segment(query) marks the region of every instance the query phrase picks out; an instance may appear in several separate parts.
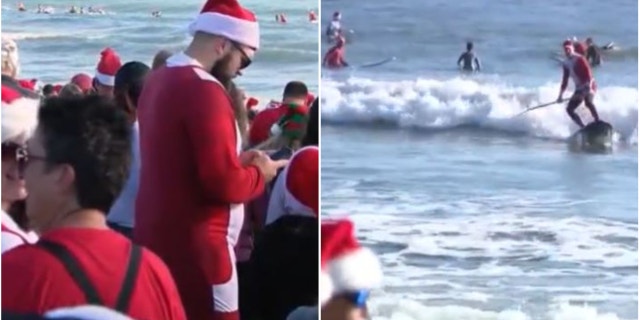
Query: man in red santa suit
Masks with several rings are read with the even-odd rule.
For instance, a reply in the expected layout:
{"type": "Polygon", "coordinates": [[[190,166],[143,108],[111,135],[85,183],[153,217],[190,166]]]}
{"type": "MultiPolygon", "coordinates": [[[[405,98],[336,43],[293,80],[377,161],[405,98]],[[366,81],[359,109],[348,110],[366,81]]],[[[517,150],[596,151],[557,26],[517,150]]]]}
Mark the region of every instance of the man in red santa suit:
{"type": "Polygon", "coordinates": [[[265,153],[257,151],[241,152],[241,140],[230,99],[225,89],[210,73],[215,66],[231,78],[247,67],[259,46],[259,28],[254,14],[238,4],[236,0],[209,0],[189,28],[194,38],[187,49],[170,57],[163,68],[158,69],[149,75],[139,100],[138,113],[141,159],[140,183],[136,205],[134,239],[159,255],[169,267],[176,282],[189,319],[238,320],[238,290],[234,249],[244,218],[244,204],[263,193],[265,183],[273,179],[278,169],[286,165],[287,161],[272,161],[265,153]]]}
{"type": "Polygon", "coordinates": [[[569,78],[573,80],[575,86],[575,90],[568,103],[566,110],[571,119],[581,128],[584,128],[585,126],[579,115],[575,111],[578,106],[584,102],[586,107],[588,108],[595,122],[599,121],[599,117],[595,106],[593,102],[594,95],[596,88],[595,80],[590,66],[587,60],[583,55],[575,53],[573,43],[568,40],[563,43],[566,59],[562,62],[563,74],[561,86],[557,102],[560,103],[563,101],[563,94],[567,87],[569,78]]]}

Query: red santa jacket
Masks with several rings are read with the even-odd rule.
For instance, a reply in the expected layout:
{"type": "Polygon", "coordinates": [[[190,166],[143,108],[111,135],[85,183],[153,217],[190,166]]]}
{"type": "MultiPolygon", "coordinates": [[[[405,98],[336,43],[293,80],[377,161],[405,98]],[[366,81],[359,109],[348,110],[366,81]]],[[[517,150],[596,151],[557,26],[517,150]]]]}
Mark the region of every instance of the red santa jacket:
{"type": "Polygon", "coordinates": [[[562,62],[563,70],[563,77],[561,86],[562,90],[567,88],[569,76],[573,80],[576,90],[582,90],[589,89],[592,93],[596,88],[595,80],[588,62],[584,56],[575,53],[562,62]]]}

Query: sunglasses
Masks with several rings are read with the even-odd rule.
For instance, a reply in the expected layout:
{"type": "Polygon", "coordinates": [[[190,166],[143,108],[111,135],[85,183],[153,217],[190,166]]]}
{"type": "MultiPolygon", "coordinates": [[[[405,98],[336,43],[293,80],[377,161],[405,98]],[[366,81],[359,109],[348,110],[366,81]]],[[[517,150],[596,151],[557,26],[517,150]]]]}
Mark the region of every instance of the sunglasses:
{"type": "Polygon", "coordinates": [[[361,291],[349,292],[340,294],[337,296],[348,301],[358,308],[365,308],[366,306],[367,301],[369,297],[369,291],[363,290],[359,290],[361,291]]]}
{"type": "Polygon", "coordinates": [[[1,145],[1,149],[2,161],[17,161],[18,159],[18,151],[21,147],[20,145],[12,143],[4,143],[1,145]]]}
{"type": "Polygon", "coordinates": [[[231,41],[231,42],[235,49],[239,51],[242,55],[243,56],[242,59],[241,63],[240,70],[247,68],[252,62],[251,58],[250,58],[240,45],[236,42],[235,41],[231,41]]]}

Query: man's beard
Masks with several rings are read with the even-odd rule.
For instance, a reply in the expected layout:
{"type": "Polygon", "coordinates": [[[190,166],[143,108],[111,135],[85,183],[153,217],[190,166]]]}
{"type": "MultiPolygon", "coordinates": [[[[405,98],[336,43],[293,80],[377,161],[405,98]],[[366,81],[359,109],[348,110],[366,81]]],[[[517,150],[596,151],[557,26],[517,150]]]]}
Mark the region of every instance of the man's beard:
{"type": "Polygon", "coordinates": [[[231,54],[229,53],[222,58],[217,62],[214,65],[210,71],[210,74],[216,78],[226,89],[229,84],[235,76],[235,74],[230,72],[230,66],[231,54]]]}

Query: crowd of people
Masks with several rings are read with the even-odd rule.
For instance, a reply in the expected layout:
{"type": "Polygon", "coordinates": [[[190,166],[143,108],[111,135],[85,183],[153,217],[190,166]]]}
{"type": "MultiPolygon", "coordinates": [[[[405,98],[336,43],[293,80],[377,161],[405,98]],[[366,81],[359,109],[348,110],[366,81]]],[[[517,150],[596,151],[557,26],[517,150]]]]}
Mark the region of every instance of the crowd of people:
{"type": "Polygon", "coordinates": [[[35,81],[21,79],[17,43],[3,36],[2,42],[2,317],[25,316],[59,319],[66,316],[78,319],[318,319],[319,213],[318,101],[303,82],[293,80],[284,87],[282,100],[257,111],[258,100],[246,96],[233,80],[248,68],[260,46],[259,26],[253,13],[233,0],[208,1],[189,28],[193,39],[184,52],[157,52],[151,67],[140,61],[123,62],[115,49],[103,49],[94,74],[76,74],[66,84],[38,87],[35,81]]]}

